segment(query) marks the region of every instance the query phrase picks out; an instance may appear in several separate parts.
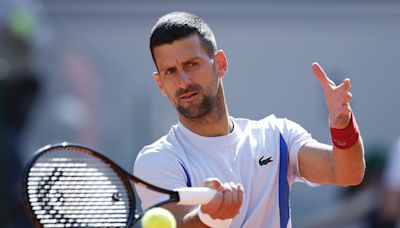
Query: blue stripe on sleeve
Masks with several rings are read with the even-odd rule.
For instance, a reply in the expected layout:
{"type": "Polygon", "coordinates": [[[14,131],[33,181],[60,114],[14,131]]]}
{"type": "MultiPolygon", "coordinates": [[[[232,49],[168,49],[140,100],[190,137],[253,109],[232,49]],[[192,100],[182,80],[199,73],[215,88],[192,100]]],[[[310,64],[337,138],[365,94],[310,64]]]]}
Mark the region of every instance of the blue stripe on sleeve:
{"type": "Polygon", "coordinates": [[[288,152],[287,145],[282,135],[280,133],[280,161],[279,166],[280,164],[279,173],[279,203],[280,223],[280,227],[282,228],[287,227],[290,215],[289,212],[289,187],[287,179],[288,165],[288,152]]]}
{"type": "Polygon", "coordinates": [[[182,163],[179,164],[182,166],[182,167],[185,173],[187,181],[186,185],[188,186],[186,187],[192,187],[191,180],[189,175],[186,169],[182,163]]]}

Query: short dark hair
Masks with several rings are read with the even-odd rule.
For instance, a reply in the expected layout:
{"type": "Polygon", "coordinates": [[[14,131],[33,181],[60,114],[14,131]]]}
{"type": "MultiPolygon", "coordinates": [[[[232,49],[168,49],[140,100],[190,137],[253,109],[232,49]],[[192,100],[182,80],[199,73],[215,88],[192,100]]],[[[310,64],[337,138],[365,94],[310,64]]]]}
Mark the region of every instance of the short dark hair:
{"type": "Polygon", "coordinates": [[[170,44],[176,40],[188,37],[194,34],[196,34],[200,37],[203,47],[211,58],[217,51],[217,47],[216,42],[214,35],[212,31],[205,21],[200,17],[192,13],[186,12],[173,12],[160,17],[154,26],[151,31],[150,44],[150,49],[154,63],[155,61],[153,51],[154,47],[164,44],[170,44]]]}

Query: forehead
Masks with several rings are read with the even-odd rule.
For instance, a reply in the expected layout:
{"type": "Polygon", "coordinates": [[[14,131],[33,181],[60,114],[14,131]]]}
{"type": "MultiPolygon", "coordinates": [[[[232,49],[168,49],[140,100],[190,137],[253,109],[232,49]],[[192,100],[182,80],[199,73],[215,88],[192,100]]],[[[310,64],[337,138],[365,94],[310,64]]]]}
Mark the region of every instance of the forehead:
{"type": "Polygon", "coordinates": [[[188,37],[177,40],[170,44],[164,44],[157,46],[153,48],[153,54],[155,59],[158,66],[166,64],[170,64],[178,62],[186,61],[193,58],[209,58],[208,54],[202,45],[200,38],[196,34],[188,37]]]}

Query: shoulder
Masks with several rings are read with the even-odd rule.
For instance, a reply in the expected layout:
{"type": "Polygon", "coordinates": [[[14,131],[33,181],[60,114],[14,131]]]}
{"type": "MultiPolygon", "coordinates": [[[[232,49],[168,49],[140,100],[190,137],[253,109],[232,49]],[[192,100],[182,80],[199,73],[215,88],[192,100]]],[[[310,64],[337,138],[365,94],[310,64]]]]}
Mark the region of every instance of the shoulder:
{"type": "Polygon", "coordinates": [[[260,120],[254,120],[246,118],[237,118],[231,117],[231,118],[238,127],[243,131],[257,129],[264,128],[270,124],[276,117],[275,115],[270,115],[260,120]]]}
{"type": "Polygon", "coordinates": [[[245,134],[262,140],[262,141],[275,142],[279,142],[281,136],[288,145],[295,145],[296,148],[313,139],[312,138],[311,134],[307,132],[304,128],[297,123],[286,118],[279,118],[274,115],[270,115],[262,119],[256,120],[236,119],[237,124],[245,134]]]}
{"type": "Polygon", "coordinates": [[[141,176],[147,176],[155,172],[169,171],[173,171],[180,168],[180,162],[182,155],[182,150],[177,142],[171,136],[171,132],[166,135],[162,137],[150,145],[144,146],[138,154],[135,161],[134,168],[134,175],[141,176]]]}
{"type": "Polygon", "coordinates": [[[175,131],[176,125],[172,126],[169,132],[168,133],[152,143],[143,147],[137,156],[136,161],[149,157],[162,157],[166,158],[167,157],[172,156],[177,153],[180,149],[179,141],[177,139],[175,131]]]}
{"type": "Polygon", "coordinates": [[[302,127],[298,124],[286,118],[279,118],[272,114],[271,114],[259,120],[252,120],[244,118],[234,118],[235,123],[244,131],[245,130],[264,130],[277,131],[282,133],[295,129],[300,128],[302,127]]]}
{"type": "Polygon", "coordinates": [[[307,133],[305,129],[299,124],[287,118],[278,118],[274,116],[272,117],[269,116],[259,121],[263,124],[262,125],[267,127],[268,129],[277,131],[285,137],[289,135],[294,135],[307,133]]]}

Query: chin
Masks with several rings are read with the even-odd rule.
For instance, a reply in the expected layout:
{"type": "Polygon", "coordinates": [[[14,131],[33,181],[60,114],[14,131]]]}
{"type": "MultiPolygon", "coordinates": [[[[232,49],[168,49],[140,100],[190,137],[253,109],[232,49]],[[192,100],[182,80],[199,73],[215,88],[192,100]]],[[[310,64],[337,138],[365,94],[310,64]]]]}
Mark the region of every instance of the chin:
{"type": "Polygon", "coordinates": [[[198,108],[194,109],[192,108],[186,109],[181,107],[177,109],[179,113],[188,119],[197,119],[203,117],[209,113],[210,111],[209,109],[203,110],[199,110],[198,108]]]}

